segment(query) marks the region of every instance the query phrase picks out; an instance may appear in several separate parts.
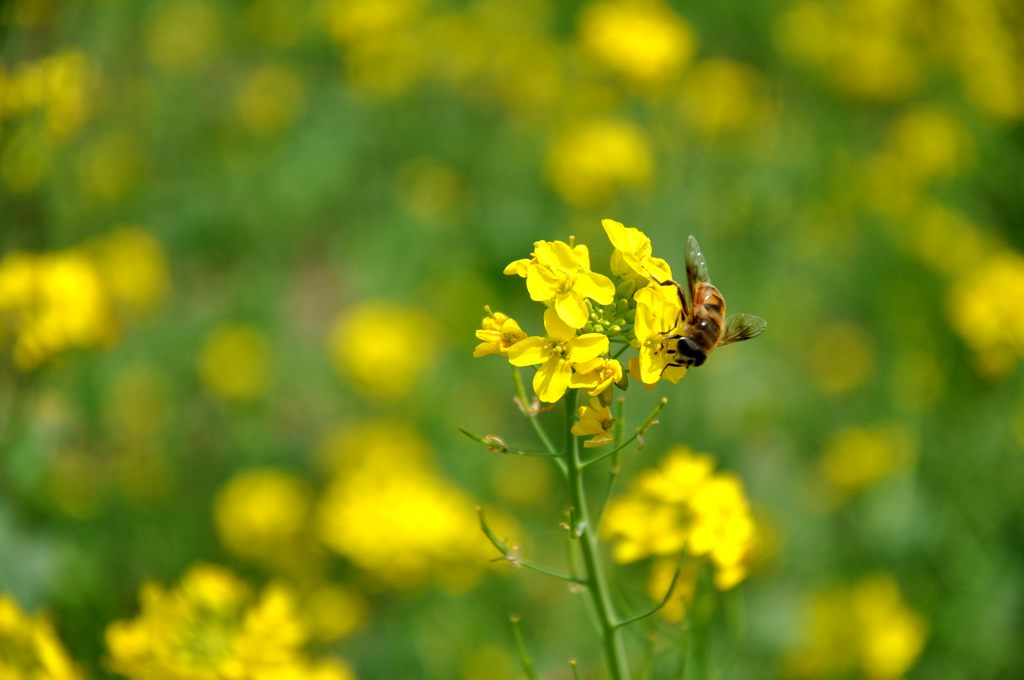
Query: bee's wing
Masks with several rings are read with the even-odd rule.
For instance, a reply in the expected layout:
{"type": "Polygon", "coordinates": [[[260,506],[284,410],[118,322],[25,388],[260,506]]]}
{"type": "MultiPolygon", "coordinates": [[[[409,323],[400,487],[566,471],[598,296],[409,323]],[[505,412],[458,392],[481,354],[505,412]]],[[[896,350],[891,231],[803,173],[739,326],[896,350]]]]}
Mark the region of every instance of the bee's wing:
{"type": "Polygon", "coordinates": [[[706,261],[698,243],[694,236],[690,235],[687,242],[687,247],[685,258],[688,288],[689,287],[691,294],[698,283],[705,283],[709,282],[709,276],[706,261]]]}
{"type": "Polygon", "coordinates": [[[763,319],[754,315],[741,313],[727,317],[724,333],[722,338],[718,344],[723,345],[746,340],[756,337],[765,331],[767,324],[763,319]]]}

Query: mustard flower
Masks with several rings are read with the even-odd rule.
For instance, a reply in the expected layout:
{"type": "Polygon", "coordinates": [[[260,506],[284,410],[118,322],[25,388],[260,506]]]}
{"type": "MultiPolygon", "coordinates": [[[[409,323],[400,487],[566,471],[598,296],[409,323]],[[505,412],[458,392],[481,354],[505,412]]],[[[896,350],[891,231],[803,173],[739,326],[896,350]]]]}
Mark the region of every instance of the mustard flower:
{"type": "Polygon", "coordinates": [[[516,366],[541,365],[533,379],[533,389],[541,400],[550,403],[557,402],[568,389],[574,366],[587,363],[607,353],[609,345],[608,337],[599,333],[589,333],[576,336],[574,329],[562,321],[554,308],[545,310],[544,319],[546,337],[531,336],[513,345],[508,354],[510,363],[516,366]]]}
{"type": "Polygon", "coordinates": [[[166,680],[216,680],[228,677],[243,680],[273,677],[305,677],[346,678],[339,665],[336,672],[309,675],[305,672],[331,666],[308,658],[303,649],[309,639],[308,631],[299,616],[296,602],[290,591],[279,585],[270,585],[258,595],[227,569],[213,565],[197,565],[186,574],[178,587],[168,590],[150,582],[141,589],[141,613],[135,619],[115,621],[107,629],[105,635],[111,670],[132,680],[159,678],[166,680]]]}
{"type": "Polygon", "coordinates": [[[84,676],[76,667],[66,653],[49,621],[40,616],[30,616],[23,612],[15,601],[5,594],[0,593],[0,679],[36,678],[50,680],[81,680],[84,676]]]}
{"type": "Polygon", "coordinates": [[[631,562],[650,556],[670,556],[684,550],[693,556],[707,558],[714,567],[714,583],[719,590],[730,589],[745,578],[754,547],[756,529],[742,485],[735,475],[714,472],[714,464],[709,456],[695,454],[686,447],[672,449],[658,468],[644,473],[634,481],[628,494],[611,502],[601,532],[614,540],[613,555],[618,562],[631,562]]]}
{"type": "Polygon", "coordinates": [[[239,473],[232,477],[218,493],[214,508],[216,526],[222,542],[233,554],[271,567],[284,567],[304,558],[308,558],[308,553],[300,549],[312,501],[312,493],[303,480],[284,472],[271,469],[257,469],[239,473]]]}
{"type": "Polygon", "coordinates": [[[673,358],[667,351],[668,346],[664,338],[680,331],[682,308],[676,289],[671,286],[650,285],[637,292],[635,298],[637,304],[634,331],[639,344],[637,365],[639,377],[642,382],[649,385],[655,384],[663,377],[675,383],[685,375],[686,369],[682,367],[669,366],[673,358]]]}
{"type": "Polygon", "coordinates": [[[554,308],[563,322],[574,329],[582,328],[587,322],[589,314],[585,299],[589,298],[603,305],[611,304],[614,299],[615,289],[611,280],[604,276],[590,271],[589,251],[585,245],[573,245],[560,241],[539,241],[534,244],[533,258],[513,261],[503,270],[506,275],[518,275],[526,279],[528,291],[532,300],[540,302],[553,302],[554,308]]]}
{"type": "Polygon", "coordinates": [[[482,341],[474,350],[473,356],[477,358],[496,354],[507,355],[508,351],[511,346],[527,337],[517,322],[506,314],[499,312],[493,312],[487,307],[488,315],[481,321],[481,329],[476,331],[476,337],[482,341]]]}
{"type": "Polygon", "coordinates": [[[577,122],[560,134],[551,142],[546,161],[546,173],[552,186],[569,204],[586,207],[600,204],[613,198],[622,190],[643,187],[649,183],[653,175],[655,162],[651,143],[642,129],[628,121],[602,118],[577,122]]]}
{"type": "Polygon", "coordinates": [[[696,38],[690,24],[674,12],[672,8],[660,1],[606,0],[589,4],[581,15],[579,28],[581,45],[589,56],[609,69],[638,84],[651,85],[662,83],[671,78],[689,62],[696,48],[696,38]]]}
{"type": "Polygon", "coordinates": [[[613,434],[612,429],[615,423],[615,419],[610,412],[609,408],[596,398],[591,398],[589,406],[581,406],[578,411],[579,415],[577,422],[572,426],[572,433],[578,436],[588,436],[592,438],[584,442],[584,447],[592,448],[609,444],[613,442],[613,434]]]}
{"type": "Polygon", "coordinates": [[[613,384],[619,383],[623,377],[623,370],[620,361],[606,357],[599,357],[589,361],[576,364],[576,371],[570,378],[569,387],[577,389],[588,389],[589,396],[596,397],[607,389],[613,384]]]}
{"type": "Polygon", "coordinates": [[[872,680],[894,680],[905,677],[923,648],[927,634],[927,623],[904,602],[897,585],[889,576],[877,574],[865,578],[851,586],[814,593],[805,604],[804,623],[799,642],[789,650],[785,663],[786,675],[795,678],[821,678],[853,675],[852,670],[872,680]]]}
{"type": "Polygon", "coordinates": [[[620,222],[610,219],[602,219],[602,226],[614,248],[611,263],[612,272],[618,276],[638,275],[650,282],[659,283],[673,279],[671,269],[664,259],[652,257],[652,241],[639,229],[625,226],[620,222]]]}

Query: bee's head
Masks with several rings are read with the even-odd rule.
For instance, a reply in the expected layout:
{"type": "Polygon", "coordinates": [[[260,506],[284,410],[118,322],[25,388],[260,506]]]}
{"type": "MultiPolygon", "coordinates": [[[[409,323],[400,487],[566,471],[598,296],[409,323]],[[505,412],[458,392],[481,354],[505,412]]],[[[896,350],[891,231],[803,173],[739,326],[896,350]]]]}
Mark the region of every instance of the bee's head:
{"type": "Polygon", "coordinates": [[[674,362],[686,367],[693,367],[700,366],[706,361],[707,353],[692,339],[687,337],[683,337],[678,340],[675,349],[675,353],[674,362]]]}

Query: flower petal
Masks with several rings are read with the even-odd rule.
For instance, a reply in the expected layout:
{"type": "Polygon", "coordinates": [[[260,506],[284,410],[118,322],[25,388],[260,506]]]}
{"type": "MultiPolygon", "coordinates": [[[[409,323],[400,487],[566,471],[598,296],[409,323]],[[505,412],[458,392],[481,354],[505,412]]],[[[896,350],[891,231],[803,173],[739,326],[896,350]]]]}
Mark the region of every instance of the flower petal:
{"type": "Polygon", "coordinates": [[[564,322],[553,307],[550,307],[544,311],[544,328],[550,343],[564,344],[575,337],[576,330],[564,322]]]}
{"type": "Polygon", "coordinates": [[[517,275],[524,278],[527,276],[527,269],[532,260],[526,258],[514,261],[505,267],[503,273],[507,275],[517,275]]]}
{"type": "Polygon", "coordinates": [[[509,362],[515,366],[527,366],[541,364],[548,360],[552,356],[551,344],[549,340],[541,337],[533,336],[520,341],[511,346],[508,351],[509,362]]]}
{"type": "Polygon", "coordinates": [[[660,379],[664,365],[663,359],[652,350],[646,347],[642,347],[639,352],[639,368],[640,378],[643,383],[650,385],[657,383],[660,379]]]}
{"type": "Polygon", "coordinates": [[[583,297],[574,291],[560,294],[555,297],[555,309],[559,318],[570,327],[574,329],[582,328],[586,324],[589,317],[588,310],[583,297]]]}
{"type": "Polygon", "coordinates": [[[556,295],[561,279],[548,267],[533,262],[527,269],[526,280],[528,291],[532,300],[537,301],[546,301],[551,299],[556,295]]]}
{"type": "Polygon", "coordinates": [[[588,272],[584,272],[577,277],[573,286],[573,291],[583,296],[590,298],[603,305],[608,305],[612,303],[614,299],[615,289],[614,283],[607,277],[598,273],[588,272]]]}
{"type": "Polygon", "coordinates": [[[553,355],[548,361],[544,363],[534,376],[533,381],[534,390],[540,400],[549,403],[557,402],[564,394],[567,388],[571,372],[571,368],[568,361],[553,355]]]}
{"type": "Polygon", "coordinates": [[[568,359],[574,363],[581,362],[587,362],[608,352],[609,346],[609,341],[606,335],[599,333],[589,333],[578,336],[569,343],[568,359]]]}

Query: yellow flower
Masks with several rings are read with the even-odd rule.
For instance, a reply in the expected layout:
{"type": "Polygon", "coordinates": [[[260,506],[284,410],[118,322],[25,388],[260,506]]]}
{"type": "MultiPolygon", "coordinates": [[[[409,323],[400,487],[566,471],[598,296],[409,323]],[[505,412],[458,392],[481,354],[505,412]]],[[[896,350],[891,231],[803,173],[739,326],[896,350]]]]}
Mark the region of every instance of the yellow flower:
{"type": "Polygon", "coordinates": [[[213,395],[231,401],[244,401],[256,399],[265,395],[270,388],[272,369],[269,345],[261,329],[242,324],[225,324],[215,329],[205,340],[198,359],[198,371],[204,387],[213,395]]]}
{"type": "Polygon", "coordinates": [[[561,320],[575,330],[581,328],[587,323],[589,315],[585,299],[589,298],[603,305],[611,304],[614,299],[615,290],[614,285],[607,277],[590,271],[589,251],[585,245],[571,245],[561,241],[536,241],[531,259],[523,259],[512,262],[503,270],[506,275],[518,275],[526,279],[527,288],[532,300],[540,302],[553,302],[554,308],[561,320]]]}
{"type": "Polygon", "coordinates": [[[301,542],[312,501],[312,493],[307,484],[294,476],[277,470],[263,469],[239,473],[232,477],[218,493],[214,506],[216,524],[221,540],[230,551],[242,557],[273,566],[285,566],[301,552],[301,542]]]}
{"type": "Polygon", "coordinates": [[[671,269],[664,259],[652,257],[652,241],[639,229],[632,227],[626,227],[620,222],[609,219],[602,219],[602,225],[614,249],[611,261],[612,272],[618,276],[626,276],[631,273],[641,276],[648,282],[661,283],[672,279],[671,269]]]}
{"type": "Polygon", "coordinates": [[[608,0],[589,4],[580,19],[580,38],[584,48],[590,56],[607,67],[640,84],[658,83],[672,76],[689,62],[695,49],[695,36],[689,24],[673,12],[671,8],[654,0],[608,0]]]}
{"type": "Polygon", "coordinates": [[[154,311],[166,299],[169,288],[169,277],[167,261],[160,243],[142,228],[135,226],[121,226],[87,243],[87,250],[96,263],[98,271],[113,300],[133,312],[142,314],[154,311]]]}
{"type": "Polygon", "coordinates": [[[604,357],[598,357],[592,360],[583,362],[576,365],[576,371],[570,378],[569,387],[576,389],[588,389],[589,396],[596,397],[612,385],[620,382],[623,377],[623,370],[619,360],[604,357]]]}
{"type": "Polygon", "coordinates": [[[348,379],[352,388],[367,396],[388,400],[396,399],[409,393],[421,375],[430,369],[436,361],[438,352],[438,333],[434,319],[415,307],[383,301],[370,301],[359,304],[338,317],[331,329],[328,342],[334,367],[341,376],[348,379]]]}
{"type": "Polygon", "coordinates": [[[579,418],[572,428],[572,433],[581,437],[588,436],[592,438],[584,442],[584,447],[591,448],[606,445],[612,443],[615,420],[611,414],[609,408],[601,403],[599,399],[591,398],[589,406],[579,406],[579,418]]]}
{"type": "Polygon", "coordinates": [[[638,291],[634,297],[637,303],[634,332],[640,345],[638,351],[638,371],[640,380],[644,383],[650,385],[657,383],[663,376],[675,384],[685,375],[686,369],[682,367],[669,366],[674,356],[668,353],[669,346],[665,338],[681,330],[682,308],[677,291],[674,286],[651,285],[638,291]]]}
{"type": "Polygon", "coordinates": [[[875,680],[896,680],[905,676],[924,646],[927,630],[926,622],[904,603],[896,583],[887,575],[873,575],[849,587],[816,593],[806,602],[802,640],[787,654],[786,665],[787,675],[800,678],[819,678],[845,676],[857,671],[865,677],[875,680]]]}
{"type": "Polygon", "coordinates": [[[694,555],[707,555],[716,566],[715,585],[722,590],[730,589],[746,577],[747,564],[754,548],[755,527],[740,480],[734,476],[722,474],[713,476],[695,493],[689,504],[693,514],[693,518],[688,547],[694,555]]]}
{"type": "Polygon", "coordinates": [[[515,366],[541,365],[533,379],[533,389],[541,400],[550,403],[558,402],[568,388],[574,365],[585,363],[607,353],[609,345],[608,337],[599,333],[588,333],[576,337],[574,329],[560,319],[554,308],[545,310],[544,319],[546,337],[531,336],[513,345],[508,352],[510,362],[515,366]]]}
{"type": "Polygon", "coordinates": [[[51,356],[72,348],[95,347],[109,343],[115,333],[108,297],[96,268],[87,257],[74,251],[64,251],[48,254],[9,253],[0,261],[0,340],[12,343],[13,362],[22,371],[32,371],[51,356]]]}
{"type": "MultiPolygon", "coordinates": [[[[299,619],[295,601],[290,591],[273,583],[257,596],[229,570],[213,565],[197,565],[186,574],[177,588],[169,591],[153,583],[145,584],[140,591],[141,612],[135,619],[116,621],[108,626],[105,634],[110,670],[133,680],[219,680],[227,677],[248,680],[271,677],[310,677],[301,673],[324,663],[307,658],[302,648],[308,641],[307,629],[299,619]]],[[[322,676],[330,678],[347,676],[335,674],[322,676]]]]}
{"type": "Polygon", "coordinates": [[[695,64],[686,77],[679,102],[681,114],[699,135],[710,138],[740,130],[752,123],[763,107],[757,94],[758,76],[749,66],[727,59],[706,59],[695,64]]]}
{"type": "Polygon", "coordinates": [[[424,464],[365,460],[351,469],[339,471],[330,484],[319,506],[317,527],[320,538],[330,548],[364,570],[367,575],[389,586],[401,588],[416,588],[433,579],[452,586],[462,586],[474,580],[490,554],[480,535],[472,503],[464,493],[424,464]]]}
{"type": "Polygon", "coordinates": [[[658,468],[646,472],[634,480],[626,497],[615,499],[609,507],[600,531],[614,541],[613,556],[619,562],[629,562],[652,556],[670,556],[685,549],[691,555],[708,558],[715,568],[714,583],[721,590],[729,589],[744,579],[753,552],[756,530],[742,485],[734,475],[713,473],[713,462],[708,456],[695,454],[685,446],[672,449],[658,468]]]}
{"type": "Polygon", "coordinates": [[[819,472],[829,486],[830,500],[834,503],[842,503],[858,492],[906,468],[913,461],[915,454],[915,444],[909,432],[901,426],[894,425],[887,427],[845,429],[835,434],[827,445],[818,463],[819,472]]]}
{"type": "Polygon", "coordinates": [[[36,678],[48,680],[82,680],[84,676],[69,658],[49,621],[40,616],[30,616],[24,613],[15,601],[5,594],[0,593],[0,678],[14,680],[36,678]]]}
{"type": "Polygon", "coordinates": [[[592,206],[613,198],[619,190],[647,185],[653,173],[654,160],[650,144],[642,130],[630,122],[614,119],[596,119],[581,122],[569,128],[553,140],[546,159],[547,176],[555,189],[568,203],[581,206],[592,206]]]}
{"type": "Polygon", "coordinates": [[[527,337],[517,322],[506,314],[499,312],[491,312],[488,307],[488,316],[483,319],[481,323],[482,328],[476,331],[476,337],[482,341],[474,350],[473,356],[477,358],[495,354],[507,355],[509,348],[517,342],[527,337]]]}

